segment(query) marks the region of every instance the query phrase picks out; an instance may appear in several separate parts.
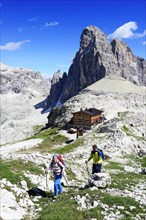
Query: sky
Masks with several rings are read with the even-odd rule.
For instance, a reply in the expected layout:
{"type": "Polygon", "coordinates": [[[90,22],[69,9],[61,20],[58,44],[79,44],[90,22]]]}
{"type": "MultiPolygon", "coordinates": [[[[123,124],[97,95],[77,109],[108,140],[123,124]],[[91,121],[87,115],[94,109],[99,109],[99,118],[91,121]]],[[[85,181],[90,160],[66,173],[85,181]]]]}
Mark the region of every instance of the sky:
{"type": "Polygon", "coordinates": [[[35,71],[40,71],[45,76],[51,77],[59,68],[63,72],[67,72],[77,51],[78,51],[80,44],[80,37],[84,28],[90,25],[96,26],[107,35],[109,39],[118,38],[122,41],[126,42],[131,49],[134,55],[146,58],[146,0],[110,0],[95,1],[89,0],[73,0],[69,1],[33,0],[1,0],[0,5],[1,14],[0,21],[1,36],[0,45],[0,50],[1,62],[9,66],[18,67],[30,68],[35,71]]]}

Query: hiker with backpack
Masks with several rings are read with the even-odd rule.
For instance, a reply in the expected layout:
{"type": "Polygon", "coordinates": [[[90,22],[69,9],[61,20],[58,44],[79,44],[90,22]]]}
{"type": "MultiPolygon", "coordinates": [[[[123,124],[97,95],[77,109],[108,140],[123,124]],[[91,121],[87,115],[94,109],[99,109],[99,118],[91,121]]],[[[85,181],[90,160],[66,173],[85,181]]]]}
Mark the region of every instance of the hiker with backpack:
{"type": "Polygon", "coordinates": [[[104,158],[102,150],[98,149],[96,144],[95,143],[92,147],[92,150],[89,158],[87,158],[89,159],[85,161],[86,165],[91,159],[93,159],[92,174],[96,173],[100,173],[101,171],[102,166],[102,162],[104,158]]]}
{"type": "Polygon", "coordinates": [[[63,164],[63,162],[62,164],[60,160],[59,160],[57,155],[53,155],[52,160],[49,166],[49,169],[46,170],[46,173],[48,173],[48,171],[53,171],[54,177],[54,198],[57,198],[58,194],[58,193],[62,193],[63,192],[63,188],[61,184],[61,179],[64,172],[64,168],[65,168],[63,164]]]}

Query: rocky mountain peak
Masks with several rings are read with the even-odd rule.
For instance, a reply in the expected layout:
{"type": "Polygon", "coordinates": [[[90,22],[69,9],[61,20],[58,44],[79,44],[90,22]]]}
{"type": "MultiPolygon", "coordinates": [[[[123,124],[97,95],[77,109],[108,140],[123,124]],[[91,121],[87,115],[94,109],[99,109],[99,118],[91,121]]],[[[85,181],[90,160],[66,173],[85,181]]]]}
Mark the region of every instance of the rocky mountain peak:
{"type": "Polygon", "coordinates": [[[46,102],[46,103],[42,112],[43,113],[50,108],[53,108],[56,104],[60,104],[60,101],[62,93],[63,87],[65,84],[67,77],[66,71],[65,73],[64,71],[63,75],[59,69],[57,72],[55,72],[52,78],[51,82],[51,86],[50,95],[47,97],[46,102]]]}
{"type": "Polygon", "coordinates": [[[95,44],[96,41],[96,44],[98,40],[99,42],[99,38],[102,42],[103,41],[107,42],[107,38],[105,34],[98,28],[94,26],[88,26],[90,27],[86,27],[83,31],[81,35],[80,46],[80,51],[81,51],[94,44],[95,44]]]}
{"type": "Polygon", "coordinates": [[[133,55],[132,51],[131,50],[126,43],[121,41],[118,39],[114,39],[111,43],[112,47],[112,51],[115,56],[116,56],[118,62],[119,61],[120,63],[121,59],[120,61],[121,58],[126,61],[127,58],[127,62],[129,58],[129,62],[131,59],[131,61],[130,65],[132,62],[136,62],[137,61],[137,57],[133,55]],[[122,57],[118,56],[121,55],[122,55],[122,57]]]}
{"type": "Polygon", "coordinates": [[[145,74],[146,76],[146,61],[142,58],[136,57],[132,52],[128,45],[124,42],[121,41],[117,39],[114,39],[111,43],[112,47],[112,51],[117,61],[118,66],[120,70],[120,75],[124,78],[132,82],[137,85],[146,85],[145,74]]]}
{"type": "MultiPolygon", "coordinates": [[[[135,56],[127,45],[127,44],[117,39],[115,39],[110,43],[106,35],[98,28],[94,26],[89,26],[84,29],[81,35],[80,42],[80,46],[71,65],[69,69],[68,75],[61,80],[61,78],[57,78],[56,84],[57,86],[53,83],[50,94],[49,102],[47,107],[55,106],[57,102],[63,103],[70,98],[78,94],[83,89],[108,75],[120,76],[137,85],[146,85],[146,77],[145,79],[146,71],[146,61],[135,56]],[[54,96],[54,93],[59,95],[54,96]]],[[[55,80],[52,81],[55,82],[55,80]]]]}
{"type": "Polygon", "coordinates": [[[62,74],[60,70],[56,71],[58,72],[55,72],[52,78],[51,83],[52,85],[56,83],[62,78],[62,74]]]}

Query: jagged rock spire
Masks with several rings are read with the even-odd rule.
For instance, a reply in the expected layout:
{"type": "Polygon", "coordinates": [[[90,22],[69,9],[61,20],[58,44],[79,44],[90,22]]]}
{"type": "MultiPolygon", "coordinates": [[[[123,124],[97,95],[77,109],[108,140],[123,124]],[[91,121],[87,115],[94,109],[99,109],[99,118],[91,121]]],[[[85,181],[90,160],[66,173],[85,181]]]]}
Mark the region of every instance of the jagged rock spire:
{"type": "Polygon", "coordinates": [[[56,87],[54,83],[51,88],[50,97],[50,103],[48,103],[48,107],[55,106],[59,98],[60,103],[63,103],[71,97],[77,94],[83,89],[101,79],[108,75],[114,75],[121,76],[126,79],[138,85],[142,85],[146,84],[146,80],[144,77],[146,74],[146,62],[144,59],[134,56],[131,50],[125,43],[115,39],[110,43],[106,35],[98,28],[94,26],[89,26],[84,29],[81,35],[80,42],[80,46],[78,51],[75,56],[74,60],[69,69],[68,76],[66,75],[63,79],[56,82],[56,87]]]}

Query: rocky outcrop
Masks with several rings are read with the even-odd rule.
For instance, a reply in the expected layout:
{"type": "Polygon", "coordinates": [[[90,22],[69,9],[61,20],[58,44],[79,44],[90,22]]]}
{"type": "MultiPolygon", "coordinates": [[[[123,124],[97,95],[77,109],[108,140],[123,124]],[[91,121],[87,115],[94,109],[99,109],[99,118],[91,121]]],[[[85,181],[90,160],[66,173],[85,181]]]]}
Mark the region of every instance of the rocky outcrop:
{"type": "MultiPolygon", "coordinates": [[[[29,216],[30,218],[33,214],[33,212],[35,205],[31,200],[29,197],[29,196],[25,189],[21,188],[18,188],[18,186],[13,184],[5,179],[2,179],[1,181],[0,179],[1,193],[0,197],[1,201],[1,206],[0,219],[8,220],[13,219],[22,219],[26,214],[27,216],[29,212],[29,216]]],[[[27,183],[25,181],[25,183],[27,187],[27,183]]]]}
{"type": "Polygon", "coordinates": [[[55,108],[54,107],[53,111],[51,111],[47,118],[48,118],[48,122],[46,126],[49,127],[54,126],[58,127],[58,124],[60,128],[61,127],[63,127],[68,121],[66,119],[65,114],[67,111],[67,107],[65,106],[60,106],[55,108]],[[60,122],[61,123],[58,123],[58,119],[57,121],[56,118],[60,118],[61,115],[62,119],[60,122]]]}
{"type": "Polygon", "coordinates": [[[59,69],[53,76],[51,82],[51,87],[50,94],[47,99],[46,101],[46,105],[44,110],[50,108],[51,106],[51,108],[55,106],[55,105],[59,105],[60,103],[60,99],[63,88],[63,87],[65,84],[67,78],[67,74],[65,73],[62,75],[61,71],[59,69]]]}
{"type": "Polygon", "coordinates": [[[134,56],[131,50],[126,44],[127,43],[122,42],[117,39],[115,39],[111,42],[113,54],[116,58],[118,66],[120,70],[120,75],[124,78],[136,84],[137,85],[144,85],[146,83],[144,77],[146,73],[146,61],[142,58],[134,56]]]}
{"type": "Polygon", "coordinates": [[[101,30],[94,26],[89,26],[84,29],[81,36],[80,43],[80,47],[69,69],[68,76],[64,77],[58,79],[60,80],[56,82],[56,87],[54,83],[51,88],[50,97],[47,104],[48,108],[55,105],[58,102],[63,103],[71,97],[77,94],[83,89],[108,75],[112,75],[121,76],[126,79],[138,85],[146,85],[146,77],[145,79],[146,71],[146,61],[142,58],[134,56],[130,49],[125,43],[115,39],[110,43],[107,37],[101,30]],[[56,95],[53,95],[55,91],[56,95]]]}
{"type": "Polygon", "coordinates": [[[98,188],[104,188],[108,187],[111,183],[111,178],[109,174],[110,173],[94,173],[94,174],[90,180],[89,181],[89,185],[94,186],[98,188]]]}

